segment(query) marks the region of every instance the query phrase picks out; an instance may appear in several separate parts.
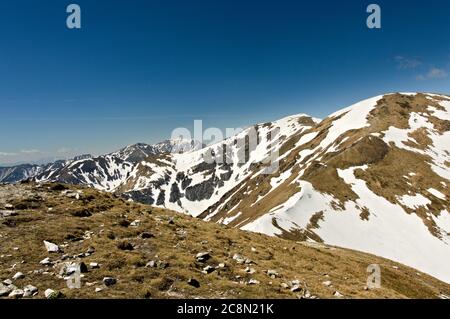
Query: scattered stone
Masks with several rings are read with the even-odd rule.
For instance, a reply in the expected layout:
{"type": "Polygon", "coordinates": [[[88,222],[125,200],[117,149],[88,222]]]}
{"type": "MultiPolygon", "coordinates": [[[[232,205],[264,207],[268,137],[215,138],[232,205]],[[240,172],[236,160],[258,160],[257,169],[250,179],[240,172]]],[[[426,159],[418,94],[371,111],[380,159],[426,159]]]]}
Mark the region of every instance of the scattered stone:
{"type": "Polygon", "coordinates": [[[89,247],[86,253],[90,254],[91,256],[94,252],[95,254],[95,248],[93,247],[89,247]]]}
{"type": "Polygon", "coordinates": [[[397,266],[392,266],[392,268],[398,270],[400,268],[397,266]]]}
{"type": "Polygon", "coordinates": [[[103,291],[103,288],[97,287],[96,289],[95,287],[95,292],[98,293],[103,291]]]}
{"type": "Polygon", "coordinates": [[[340,298],[344,297],[339,291],[335,291],[334,294],[335,297],[340,298]]]}
{"type": "Polygon", "coordinates": [[[209,253],[210,252],[201,252],[196,255],[196,260],[199,262],[203,262],[207,261],[211,257],[209,253]]]}
{"type": "Polygon", "coordinates": [[[133,246],[130,242],[124,241],[122,241],[118,243],[117,247],[122,250],[126,250],[131,251],[135,248],[133,246]]]}
{"type": "Polygon", "coordinates": [[[330,281],[324,281],[323,284],[324,285],[328,287],[332,285],[332,282],[330,281]]]}
{"type": "Polygon", "coordinates": [[[246,264],[252,264],[253,262],[253,261],[247,258],[246,258],[244,262],[246,264]]]}
{"type": "Polygon", "coordinates": [[[130,223],[130,226],[134,227],[138,227],[140,225],[141,221],[139,220],[134,220],[134,221],[130,223]]]}
{"type": "Polygon", "coordinates": [[[7,279],[3,281],[3,285],[4,284],[8,286],[13,284],[12,280],[11,279],[7,279]]]}
{"type": "Polygon", "coordinates": [[[28,285],[23,288],[24,292],[23,296],[26,297],[30,297],[34,295],[38,292],[38,288],[34,286],[30,285],[28,285]]]}
{"type": "Polygon", "coordinates": [[[154,238],[155,237],[152,233],[148,232],[144,232],[141,234],[141,238],[144,239],[154,238]]]}
{"type": "Polygon", "coordinates": [[[253,247],[251,247],[251,251],[253,252],[257,252],[257,249],[253,247]]]}
{"type": "Polygon", "coordinates": [[[152,268],[156,267],[156,262],[152,260],[153,261],[149,261],[146,265],[145,267],[148,268],[152,268]]]}
{"type": "Polygon", "coordinates": [[[289,285],[285,283],[282,283],[280,284],[281,288],[286,289],[290,288],[289,287],[289,285]]]}
{"type": "Polygon", "coordinates": [[[59,246],[53,243],[47,241],[43,241],[45,246],[46,250],[51,253],[58,253],[60,250],[59,246]]]}
{"type": "Polygon", "coordinates": [[[15,207],[11,204],[5,204],[5,206],[4,206],[6,210],[11,210],[15,207]]]}
{"type": "Polygon", "coordinates": [[[245,273],[246,272],[250,274],[252,274],[256,273],[256,270],[254,268],[248,267],[245,269],[245,273]]]}
{"type": "Polygon", "coordinates": [[[85,209],[79,209],[81,210],[72,211],[70,214],[75,217],[79,217],[81,218],[88,217],[92,216],[92,214],[89,210],[85,209]]]}
{"type": "Polygon", "coordinates": [[[248,282],[249,285],[259,285],[260,283],[258,280],[254,279],[250,279],[248,282]]]}
{"type": "Polygon", "coordinates": [[[52,289],[47,289],[46,291],[45,289],[44,296],[48,299],[58,299],[61,295],[62,294],[58,291],[56,291],[52,289]]]}
{"type": "Polygon", "coordinates": [[[277,278],[279,275],[277,271],[275,270],[267,270],[267,275],[273,279],[277,278]]]}
{"type": "Polygon", "coordinates": [[[87,265],[83,262],[82,261],[79,265],[79,269],[81,273],[87,273],[88,271],[88,269],[87,265]]]}
{"type": "Polygon", "coordinates": [[[222,269],[226,267],[226,264],[224,263],[219,263],[217,267],[216,268],[222,269]]]}
{"type": "Polygon", "coordinates": [[[24,294],[24,291],[21,289],[16,289],[12,290],[8,296],[11,298],[22,298],[24,294]]]}
{"type": "Polygon", "coordinates": [[[207,274],[212,273],[215,269],[214,267],[207,265],[209,266],[204,267],[203,269],[203,273],[207,274]]]}
{"type": "Polygon", "coordinates": [[[187,283],[192,286],[196,288],[199,288],[200,286],[200,285],[199,281],[193,278],[190,278],[187,283]]]}
{"type": "Polygon", "coordinates": [[[115,278],[111,277],[104,277],[103,280],[104,285],[108,287],[113,285],[117,283],[117,280],[115,278]]]}
{"type": "Polygon", "coordinates": [[[296,279],[297,280],[294,280],[290,282],[291,286],[300,285],[300,280],[296,279]]]}
{"type": "Polygon", "coordinates": [[[246,259],[242,257],[242,256],[238,254],[234,254],[233,256],[233,260],[235,260],[238,264],[242,264],[245,263],[246,259]]]}
{"type": "Polygon", "coordinates": [[[51,266],[53,263],[50,259],[49,257],[46,258],[40,261],[40,264],[47,266],[51,266]]]}
{"type": "Polygon", "coordinates": [[[292,292],[297,292],[302,291],[302,288],[298,285],[294,285],[291,289],[292,292]]]}
{"type": "Polygon", "coordinates": [[[100,268],[99,264],[95,262],[91,262],[89,265],[92,269],[96,269],[100,268]]]}
{"type": "Polygon", "coordinates": [[[22,272],[18,272],[11,278],[14,280],[22,279],[26,277],[25,276],[22,272]]]}
{"type": "Polygon", "coordinates": [[[1,283],[0,284],[0,297],[8,296],[16,287],[13,285],[9,285],[7,286],[1,283]]]}

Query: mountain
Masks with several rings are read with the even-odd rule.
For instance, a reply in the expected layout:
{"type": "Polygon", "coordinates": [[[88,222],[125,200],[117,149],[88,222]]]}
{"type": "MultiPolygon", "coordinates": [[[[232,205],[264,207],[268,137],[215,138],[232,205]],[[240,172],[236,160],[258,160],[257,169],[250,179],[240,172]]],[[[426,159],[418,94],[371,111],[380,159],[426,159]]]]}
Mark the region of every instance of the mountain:
{"type": "Polygon", "coordinates": [[[91,298],[185,298],[194,299],[217,298],[221,299],[272,298],[340,299],[345,298],[450,298],[450,285],[409,267],[373,255],[316,243],[296,242],[244,231],[213,223],[208,223],[186,215],[125,200],[113,194],[81,186],[29,182],[12,185],[0,185],[0,231],[2,242],[0,246],[0,298],[91,298]],[[381,288],[368,284],[368,265],[378,265],[381,272],[381,288]],[[76,280],[76,269],[80,270],[80,281],[76,280]],[[68,288],[69,281],[75,289],[68,288]]]}
{"type": "Polygon", "coordinates": [[[413,93],[396,93],[371,98],[341,110],[320,121],[303,114],[292,116],[273,122],[256,125],[216,144],[172,153],[174,141],[156,145],[137,144],[111,154],[40,167],[32,179],[43,183],[49,181],[86,185],[105,191],[118,193],[128,199],[189,214],[207,220],[234,227],[293,240],[324,243],[371,253],[400,262],[430,274],[446,282],[450,282],[449,264],[450,260],[450,190],[450,97],[445,95],[413,93]]]}

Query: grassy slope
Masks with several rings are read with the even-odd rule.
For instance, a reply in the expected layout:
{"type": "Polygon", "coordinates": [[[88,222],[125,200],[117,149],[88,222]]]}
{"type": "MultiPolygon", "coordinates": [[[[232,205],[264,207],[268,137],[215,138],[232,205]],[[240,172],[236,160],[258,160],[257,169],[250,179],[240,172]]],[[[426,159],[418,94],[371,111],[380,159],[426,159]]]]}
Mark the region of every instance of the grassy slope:
{"type": "Polygon", "coordinates": [[[83,192],[79,201],[62,195],[61,191],[49,190],[51,184],[40,187],[30,184],[0,186],[0,211],[7,202],[21,208],[16,216],[0,217],[0,280],[10,278],[20,270],[26,277],[13,283],[20,288],[30,283],[39,288],[39,297],[43,297],[43,292],[48,288],[60,290],[68,298],[264,298],[299,298],[307,289],[312,295],[322,298],[334,298],[335,290],[349,298],[435,298],[441,294],[450,295],[450,286],[415,270],[382,258],[354,251],[320,245],[309,245],[242,231],[203,221],[168,211],[139,204],[126,202],[109,194],[86,188],[69,187],[83,192]],[[38,263],[47,256],[56,261],[62,257],[63,253],[50,254],[44,248],[43,239],[65,246],[64,254],[74,256],[87,251],[89,247],[95,248],[95,253],[82,259],[85,263],[96,262],[100,264],[100,269],[91,269],[84,276],[82,289],[68,289],[64,280],[57,276],[59,266],[45,268],[38,263]],[[382,273],[382,288],[373,290],[364,290],[368,274],[365,270],[369,264],[380,264],[382,273]],[[244,270],[248,265],[237,264],[231,257],[236,253],[251,259],[256,273],[249,275],[244,270]],[[281,287],[281,283],[287,283],[296,279],[300,280],[303,292],[295,292],[281,287]],[[162,260],[170,265],[164,269],[144,267],[149,260],[162,260]],[[210,251],[212,258],[204,264],[196,262],[195,255],[203,251],[210,251]],[[207,265],[217,266],[221,262],[227,266],[210,274],[203,274],[202,269],[207,265]],[[107,288],[103,286],[102,279],[106,276],[117,277],[117,284],[107,288]],[[134,251],[125,251],[118,248],[118,244],[125,241],[134,245],[134,251]],[[85,209],[93,214],[89,217],[76,217],[71,213],[85,209]],[[124,226],[123,220],[131,221],[141,219],[140,227],[124,226]],[[279,278],[272,279],[265,273],[269,268],[279,272],[279,278]],[[201,285],[198,289],[187,284],[189,278],[196,278],[201,285]],[[139,236],[143,232],[151,232],[155,238],[143,239],[139,236]],[[246,284],[251,277],[261,283],[253,286],[246,284]],[[90,240],[72,241],[83,236],[90,232],[90,240]],[[44,268],[48,274],[34,274],[33,271],[44,268]],[[323,281],[332,281],[332,287],[324,286],[323,281]],[[95,293],[96,286],[104,288],[102,292],[95,293]]]}

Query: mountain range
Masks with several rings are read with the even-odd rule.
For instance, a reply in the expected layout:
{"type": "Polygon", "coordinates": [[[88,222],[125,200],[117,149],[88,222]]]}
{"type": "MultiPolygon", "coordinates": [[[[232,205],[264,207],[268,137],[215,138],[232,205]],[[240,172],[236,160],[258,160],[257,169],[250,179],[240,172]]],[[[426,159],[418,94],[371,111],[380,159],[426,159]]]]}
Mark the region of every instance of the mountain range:
{"type": "Polygon", "coordinates": [[[400,262],[429,274],[445,282],[450,283],[450,152],[450,96],[424,93],[393,93],[370,98],[338,111],[322,120],[303,114],[291,116],[272,122],[255,125],[218,143],[208,146],[189,140],[170,140],[155,145],[135,144],[110,154],[94,157],[88,155],[44,165],[24,165],[0,168],[0,183],[14,183],[29,179],[39,182],[56,182],[88,186],[104,191],[116,193],[129,200],[165,208],[236,228],[303,242],[318,242],[366,252],[400,262]],[[212,162],[205,159],[212,155],[223,160],[212,162]],[[256,131],[257,143],[249,142],[256,131]]]}

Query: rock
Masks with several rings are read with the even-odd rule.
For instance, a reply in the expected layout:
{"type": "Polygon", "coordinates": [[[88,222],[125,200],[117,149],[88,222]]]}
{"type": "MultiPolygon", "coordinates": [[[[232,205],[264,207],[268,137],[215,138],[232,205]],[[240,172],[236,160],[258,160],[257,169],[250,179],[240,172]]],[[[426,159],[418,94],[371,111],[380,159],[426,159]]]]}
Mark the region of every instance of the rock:
{"type": "Polygon", "coordinates": [[[141,221],[139,220],[134,220],[134,221],[130,223],[130,226],[134,227],[138,227],[140,225],[141,221]]]}
{"type": "Polygon", "coordinates": [[[60,250],[59,246],[53,243],[47,241],[43,241],[45,246],[46,250],[51,253],[56,253],[60,251],[60,250]]]}
{"type": "Polygon", "coordinates": [[[238,264],[242,264],[245,263],[246,259],[242,257],[242,256],[238,254],[234,254],[233,256],[233,260],[235,260],[238,264]]]}
{"type": "Polygon", "coordinates": [[[96,269],[100,268],[99,264],[95,262],[91,262],[89,265],[92,269],[96,269]]]}
{"type": "Polygon", "coordinates": [[[5,206],[4,206],[6,210],[11,210],[15,207],[11,204],[5,204],[5,206]]]}
{"type": "Polygon", "coordinates": [[[3,285],[4,284],[7,286],[14,284],[13,283],[11,279],[7,279],[3,281],[3,285]]]}
{"type": "Polygon", "coordinates": [[[226,264],[224,263],[219,263],[217,267],[215,268],[222,269],[226,267],[226,264]]]}
{"type": "Polygon", "coordinates": [[[281,288],[286,289],[290,288],[289,287],[289,285],[285,283],[282,283],[280,284],[281,288]]]}
{"type": "Polygon", "coordinates": [[[51,266],[53,263],[50,259],[49,257],[46,258],[40,261],[40,264],[47,266],[51,266]]]}
{"type": "Polygon", "coordinates": [[[88,217],[92,216],[92,214],[89,210],[85,209],[81,209],[79,210],[78,210],[70,212],[71,215],[75,217],[81,217],[79,218],[88,217]]]}
{"type": "Polygon", "coordinates": [[[94,253],[95,253],[95,248],[93,247],[89,247],[87,251],[85,252],[91,255],[94,253]]]}
{"type": "Polygon", "coordinates": [[[96,289],[95,287],[95,292],[98,293],[103,291],[103,288],[97,287],[96,289]]]}
{"type": "Polygon", "coordinates": [[[274,279],[275,278],[279,276],[278,272],[276,270],[272,270],[271,269],[267,270],[267,275],[272,278],[274,279]]]}
{"type": "Polygon", "coordinates": [[[209,266],[204,267],[203,269],[203,273],[207,274],[212,273],[215,269],[214,267],[207,265],[209,266]]]}
{"type": "Polygon", "coordinates": [[[253,262],[253,261],[247,258],[246,258],[244,262],[246,264],[252,264],[253,262]]]}
{"type": "Polygon", "coordinates": [[[292,292],[297,292],[302,291],[302,288],[298,285],[294,285],[291,289],[292,292]]]}
{"type": "Polygon", "coordinates": [[[156,267],[156,262],[152,260],[153,261],[149,261],[145,266],[147,268],[152,268],[156,267]]]}
{"type": "Polygon", "coordinates": [[[340,298],[344,297],[339,291],[335,291],[334,296],[338,298],[340,298]]]}
{"type": "Polygon", "coordinates": [[[300,280],[296,279],[297,280],[294,280],[290,282],[291,286],[300,285],[300,280]]]}
{"type": "Polygon", "coordinates": [[[34,294],[38,292],[38,288],[34,286],[30,285],[26,285],[28,286],[25,286],[23,290],[24,290],[24,295],[22,296],[26,297],[30,297],[34,295],[34,294]]]}
{"type": "Polygon", "coordinates": [[[46,291],[45,289],[44,296],[48,299],[56,299],[60,297],[61,295],[62,294],[58,291],[56,291],[52,289],[47,289],[46,291]]]}
{"type": "Polygon", "coordinates": [[[14,280],[22,279],[26,277],[25,276],[22,272],[18,272],[11,278],[14,280]]]}
{"type": "Polygon", "coordinates": [[[248,267],[245,269],[245,273],[246,272],[250,274],[252,274],[256,273],[256,270],[254,268],[248,267]]]}
{"type": "Polygon", "coordinates": [[[24,291],[21,289],[14,289],[13,292],[12,290],[8,296],[11,298],[22,298],[24,294],[24,291]]]}
{"type": "Polygon", "coordinates": [[[200,285],[199,281],[193,278],[190,278],[187,283],[192,286],[196,288],[199,288],[200,286],[200,285]]]}
{"type": "Polygon", "coordinates": [[[115,278],[111,277],[104,277],[103,280],[104,285],[108,287],[116,284],[117,282],[117,280],[115,278]]]}
{"type": "Polygon", "coordinates": [[[88,272],[88,268],[86,264],[83,262],[82,261],[79,265],[80,272],[82,273],[86,273],[88,272]]]}
{"type": "Polygon", "coordinates": [[[201,252],[196,255],[196,260],[199,262],[203,262],[207,261],[211,257],[209,252],[201,252]]]}
{"type": "Polygon", "coordinates": [[[328,287],[332,285],[332,282],[330,281],[325,281],[324,280],[323,285],[328,286],[328,287]]]}
{"type": "Polygon", "coordinates": [[[254,279],[250,279],[248,282],[249,285],[259,285],[260,283],[258,280],[254,279]]]}
{"type": "Polygon", "coordinates": [[[251,251],[253,252],[257,252],[257,249],[253,247],[251,247],[251,251]]]}
{"type": "Polygon", "coordinates": [[[142,239],[148,239],[156,237],[151,233],[149,232],[144,232],[140,235],[142,239]]]}
{"type": "Polygon", "coordinates": [[[9,285],[7,286],[1,283],[0,284],[0,297],[8,296],[15,288],[13,285],[9,285]]]}
{"type": "Polygon", "coordinates": [[[133,245],[129,242],[125,241],[122,241],[118,243],[117,247],[122,250],[132,251],[134,249],[133,245]]]}

